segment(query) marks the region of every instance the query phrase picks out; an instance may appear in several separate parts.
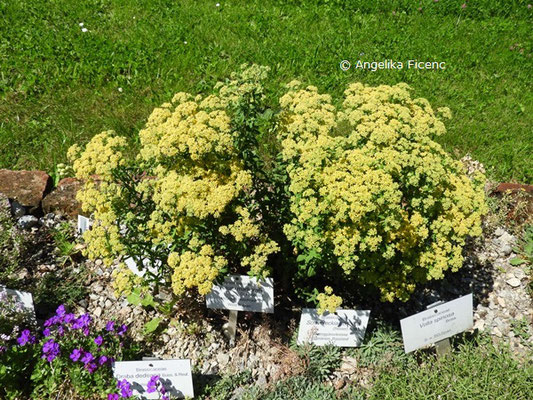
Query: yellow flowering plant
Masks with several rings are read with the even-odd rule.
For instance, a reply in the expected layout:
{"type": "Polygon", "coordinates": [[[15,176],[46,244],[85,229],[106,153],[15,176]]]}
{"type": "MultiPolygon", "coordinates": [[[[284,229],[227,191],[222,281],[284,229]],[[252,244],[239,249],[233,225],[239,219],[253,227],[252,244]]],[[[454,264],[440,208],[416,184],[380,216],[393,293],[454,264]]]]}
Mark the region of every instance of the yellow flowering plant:
{"type": "Polygon", "coordinates": [[[87,255],[92,258],[102,258],[109,266],[116,258],[123,262],[131,258],[143,275],[142,280],[134,279],[121,267],[115,275],[117,293],[125,295],[133,291],[132,285],[158,287],[162,284],[171,288],[176,297],[195,291],[201,295],[207,294],[215,282],[229,273],[246,273],[258,277],[267,277],[271,272],[268,258],[279,251],[279,246],[270,234],[272,202],[264,201],[271,188],[260,155],[259,143],[272,113],[265,106],[262,82],[269,68],[253,65],[242,69],[214,87],[213,93],[207,96],[177,93],[171,101],[155,109],[139,134],[140,147],[135,158],[127,158],[126,140],[108,131],[95,136],[83,150],[76,145],[69,152],[77,177],[85,182],[78,195],[85,212],[90,213],[95,221],[93,228],[83,235],[88,244],[87,255]]]}
{"type": "Polygon", "coordinates": [[[443,119],[451,117],[449,108],[433,110],[426,99],[412,99],[408,85],[370,87],[356,82],[347,88],[341,105],[337,106],[329,95],[293,80],[275,108],[268,106],[263,85],[269,68],[253,65],[216,84],[209,95],[176,94],[171,101],[155,109],[139,134],[140,145],[134,158],[126,140],[108,131],[95,136],[84,150],[75,145],[69,152],[76,176],[85,182],[78,196],[86,212],[93,214],[93,229],[85,233],[88,256],[102,258],[107,264],[132,258],[143,275],[143,280],[133,279],[121,266],[116,275],[118,293],[124,294],[134,286],[168,286],[177,297],[193,292],[204,296],[227,273],[245,273],[258,277],[273,276],[283,287],[318,304],[321,310],[334,311],[343,302],[332,290],[345,291],[355,282],[378,289],[384,301],[407,300],[417,285],[433,279],[442,279],[447,270],[456,271],[463,263],[462,250],[467,237],[481,235],[481,218],[486,212],[482,174],[468,178],[461,163],[451,158],[433,138],[446,132],[443,119]],[[329,284],[321,294],[316,288],[329,284]]]}
{"type": "Polygon", "coordinates": [[[433,110],[426,99],[412,99],[407,84],[372,87],[357,83],[350,85],[345,92],[344,100],[339,108],[335,107],[329,95],[319,93],[315,86],[303,87],[298,81],[289,83],[287,92],[280,100],[281,107],[279,137],[289,182],[291,219],[284,224],[284,231],[297,254],[298,270],[295,278],[302,281],[315,277],[329,277],[348,286],[350,281],[356,281],[363,285],[372,285],[379,289],[383,300],[407,300],[418,284],[434,279],[442,279],[446,270],[457,271],[463,264],[462,250],[467,237],[481,235],[481,217],[487,210],[483,188],[485,178],[480,173],[471,180],[467,176],[461,163],[452,159],[432,138],[446,132],[441,118],[450,117],[449,109],[433,110]]]}

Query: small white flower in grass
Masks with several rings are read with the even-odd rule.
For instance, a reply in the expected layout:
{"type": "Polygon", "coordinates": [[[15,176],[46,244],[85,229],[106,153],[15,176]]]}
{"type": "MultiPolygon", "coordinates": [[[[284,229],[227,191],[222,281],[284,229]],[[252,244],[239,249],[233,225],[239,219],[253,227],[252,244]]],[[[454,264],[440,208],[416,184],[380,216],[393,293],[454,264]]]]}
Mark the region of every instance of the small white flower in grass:
{"type": "Polygon", "coordinates": [[[188,44],[188,42],[186,41],[182,42],[185,44],[188,44]]]}
{"type": "Polygon", "coordinates": [[[82,23],[81,21],[79,24],[80,27],[83,27],[84,25],[83,21],[82,23]]]}
{"type": "Polygon", "coordinates": [[[119,87],[118,90],[121,94],[123,91],[122,87],[119,87]]]}
{"type": "Polygon", "coordinates": [[[215,7],[216,5],[216,7],[220,7],[220,3],[216,3],[215,7]]]}
{"type": "Polygon", "coordinates": [[[82,32],[84,32],[84,33],[88,31],[88,29],[86,28],[82,28],[82,32]]]}

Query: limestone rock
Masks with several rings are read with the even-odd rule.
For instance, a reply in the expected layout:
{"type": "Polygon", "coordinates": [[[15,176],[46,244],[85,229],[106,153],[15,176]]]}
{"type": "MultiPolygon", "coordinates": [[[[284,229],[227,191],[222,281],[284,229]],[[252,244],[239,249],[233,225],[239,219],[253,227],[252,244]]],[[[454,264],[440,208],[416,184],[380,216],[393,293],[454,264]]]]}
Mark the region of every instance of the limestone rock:
{"type": "Polygon", "coordinates": [[[73,218],[80,214],[81,214],[81,203],[76,200],[76,195],[81,186],[81,182],[74,178],[63,178],[58,184],[56,188],[43,199],[42,206],[45,213],[53,212],[57,214],[62,214],[73,218]]]}
{"type": "Polygon", "coordinates": [[[23,206],[30,208],[30,213],[38,209],[43,198],[52,186],[52,181],[49,175],[42,171],[16,171],[0,169],[0,192],[9,198],[15,200],[23,206]]]}
{"type": "Polygon", "coordinates": [[[515,277],[514,277],[507,280],[506,283],[512,287],[516,287],[520,286],[520,280],[515,277]]]}

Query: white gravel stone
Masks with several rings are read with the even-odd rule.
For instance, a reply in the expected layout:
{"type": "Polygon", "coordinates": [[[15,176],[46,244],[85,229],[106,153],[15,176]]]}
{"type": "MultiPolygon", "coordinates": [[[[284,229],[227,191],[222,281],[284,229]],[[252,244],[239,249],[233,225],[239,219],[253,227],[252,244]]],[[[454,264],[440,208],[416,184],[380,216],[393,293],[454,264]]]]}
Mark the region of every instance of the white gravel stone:
{"type": "Polygon", "coordinates": [[[514,277],[507,280],[506,283],[512,287],[515,288],[519,286],[520,286],[520,279],[514,277]]]}

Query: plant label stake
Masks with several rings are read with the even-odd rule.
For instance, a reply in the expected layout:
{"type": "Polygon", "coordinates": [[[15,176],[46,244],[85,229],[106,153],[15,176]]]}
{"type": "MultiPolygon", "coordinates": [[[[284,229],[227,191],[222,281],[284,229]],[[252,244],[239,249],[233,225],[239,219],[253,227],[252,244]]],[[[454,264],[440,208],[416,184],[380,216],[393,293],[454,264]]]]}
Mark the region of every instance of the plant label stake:
{"type": "Polygon", "coordinates": [[[223,332],[226,337],[229,341],[232,347],[235,343],[237,324],[238,315],[238,311],[234,310],[229,310],[229,318],[228,323],[224,324],[223,328],[223,332]]]}
{"type": "MultiPolygon", "coordinates": [[[[444,339],[436,342],[435,345],[436,350],[438,357],[442,356],[451,352],[451,347],[449,337],[444,339]]],[[[426,309],[431,309],[436,307],[442,304],[444,304],[444,301],[438,301],[436,302],[431,304],[426,307],[426,309]]],[[[437,308],[435,311],[439,312],[438,311],[437,308]]]]}
{"type": "Polygon", "coordinates": [[[450,351],[449,341],[444,339],[472,328],[473,324],[473,294],[469,294],[445,303],[440,302],[429,305],[426,310],[400,320],[402,334],[404,345],[404,349],[406,353],[434,344],[437,346],[437,352],[439,356],[450,351]]]}
{"type": "Polygon", "coordinates": [[[223,309],[230,310],[228,323],[224,324],[223,328],[223,332],[233,346],[235,342],[236,331],[237,325],[238,311],[274,313],[274,290],[272,278],[267,278],[259,281],[255,278],[241,275],[230,275],[221,283],[213,286],[212,291],[206,295],[206,304],[209,309],[223,309]]]}

